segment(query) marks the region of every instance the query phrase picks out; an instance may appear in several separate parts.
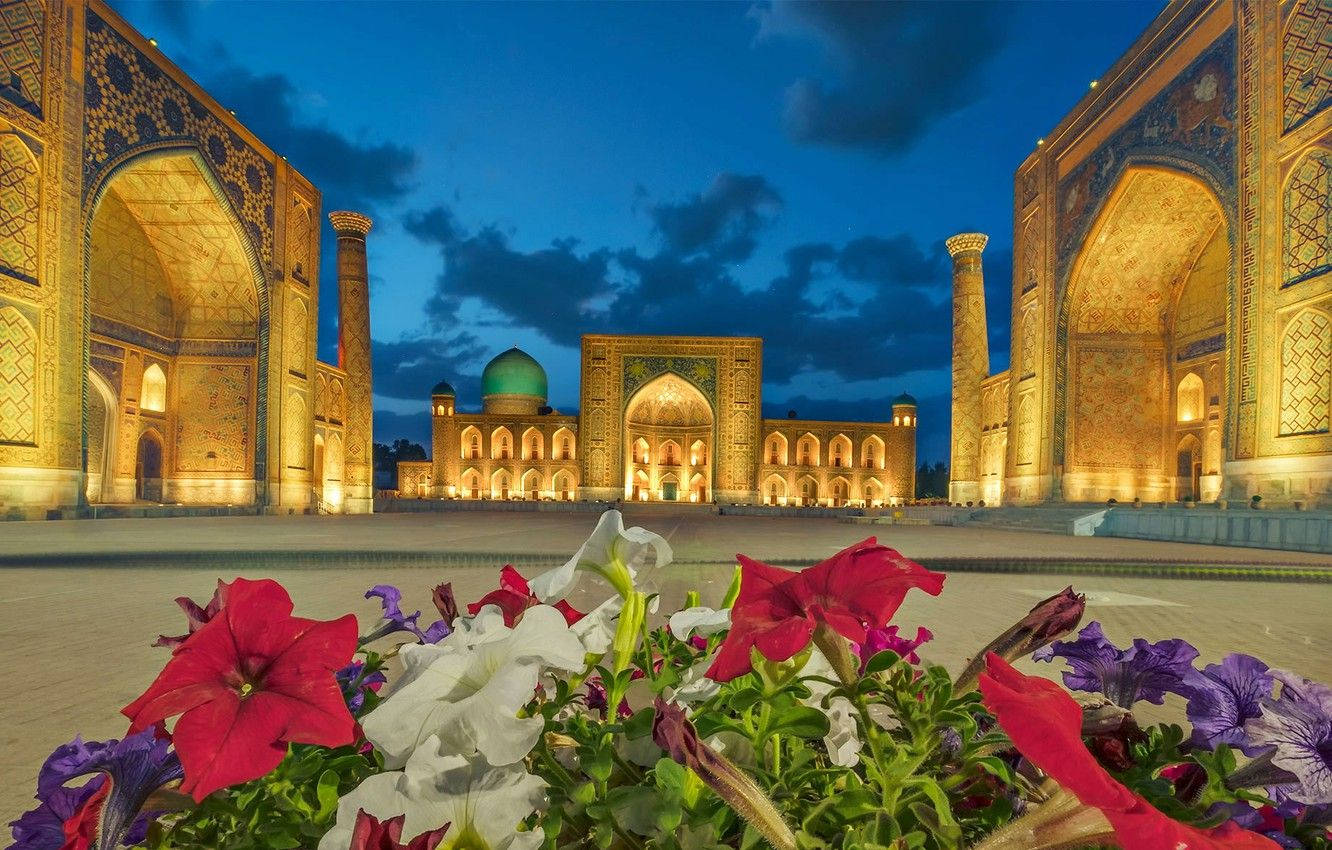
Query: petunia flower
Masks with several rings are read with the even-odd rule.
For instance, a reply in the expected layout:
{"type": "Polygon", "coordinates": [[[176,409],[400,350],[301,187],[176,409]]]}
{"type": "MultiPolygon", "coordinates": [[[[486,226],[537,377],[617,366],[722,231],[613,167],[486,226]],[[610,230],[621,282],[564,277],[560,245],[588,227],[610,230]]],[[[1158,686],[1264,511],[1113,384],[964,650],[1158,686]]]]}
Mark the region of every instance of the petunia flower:
{"type": "Polygon", "coordinates": [[[273,580],[236,580],[230,587],[226,604],[216,617],[175,650],[162,672],[144,694],[121,710],[132,721],[131,733],[181,714],[171,734],[185,772],[181,790],[199,801],[213,791],[267,774],[283,759],[290,743],[306,743],[334,747],[352,743],[354,723],[333,673],[350,662],[358,640],[355,616],[350,614],[331,622],[292,617],[292,603],[285,589],[273,580]]]}
{"type": "Polygon", "coordinates": [[[1057,641],[1033,654],[1033,660],[1049,662],[1058,657],[1064,658],[1072,669],[1063,673],[1064,685],[1073,690],[1099,692],[1121,707],[1129,708],[1140,699],[1162,705],[1165,693],[1178,691],[1185,678],[1193,671],[1192,663],[1199,651],[1182,639],[1172,639],[1151,643],[1138,637],[1128,649],[1120,649],[1107,640],[1098,621],[1093,621],[1081,630],[1074,641],[1057,641]]]}
{"type": "Polygon", "coordinates": [[[1287,771],[1296,778],[1296,782],[1280,790],[1294,802],[1312,805],[1332,804],[1332,688],[1285,671],[1271,670],[1271,677],[1281,685],[1276,699],[1267,696],[1263,699],[1261,716],[1248,721],[1244,728],[1252,745],[1261,748],[1272,747],[1271,764],[1277,768],[1287,771]]]}
{"type": "MultiPolygon", "coordinates": [[[[485,595],[478,602],[467,605],[468,613],[474,616],[485,606],[492,605],[498,607],[503,614],[505,625],[511,627],[522,617],[524,610],[542,603],[531,591],[527,580],[511,565],[505,565],[501,571],[500,588],[485,595]]],[[[552,605],[563,614],[568,624],[573,625],[585,616],[562,599],[552,605]]]]}
{"type": "Polygon", "coordinates": [[[85,742],[79,737],[53,751],[39,771],[36,797],[42,805],[12,824],[18,847],[33,850],[61,847],[64,841],[48,845],[38,835],[54,836],[57,824],[66,837],[87,836],[91,843],[74,845],[109,850],[121,843],[132,844],[142,839],[152,814],[142,811],[150,797],[162,787],[183,777],[180,762],[166,740],[159,738],[152,728],[119,740],[85,742]],[[93,778],[78,789],[67,784],[87,776],[93,778]]]}
{"type": "Polygon", "coordinates": [[[408,632],[415,635],[420,642],[428,644],[436,643],[450,632],[450,624],[442,619],[435,622],[422,632],[417,623],[421,611],[408,615],[403,613],[400,606],[401,600],[401,591],[393,585],[381,584],[374,586],[365,593],[365,598],[380,598],[383,615],[382,623],[361,641],[363,645],[393,633],[408,632]]]}
{"type": "Polygon", "coordinates": [[[219,579],[212,598],[204,608],[200,606],[188,597],[178,597],[174,600],[184,612],[187,618],[188,632],[184,635],[170,637],[162,635],[151,645],[167,647],[173,649],[181,644],[217,615],[226,602],[228,584],[219,579]]]}
{"type": "Polygon", "coordinates": [[[399,815],[382,821],[360,809],[357,814],[353,828],[349,850],[436,850],[451,825],[446,823],[442,827],[424,832],[404,844],[400,841],[405,815],[399,815]]]}
{"type": "Polygon", "coordinates": [[[1278,850],[1276,843],[1229,822],[1218,829],[1202,830],[1171,819],[1112,777],[1082,743],[1082,708],[1058,685],[1044,678],[1021,674],[996,654],[990,653],[979,684],[985,707],[992,712],[1019,752],[1061,786],[1068,796],[1057,795],[989,837],[975,850],[996,850],[1011,847],[1033,850],[1044,847],[1104,844],[1112,835],[1120,846],[1137,850],[1278,850]],[[1075,845],[1070,838],[1083,842],[1075,845]]]}
{"type": "Polygon", "coordinates": [[[1244,729],[1245,723],[1261,714],[1263,697],[1271,695],[1274,682],[1266,664],[1249,655],[1235,653],[1225,657],[1220,664],[1207,665],[1201,672],[1194,670],[1187,673],[1177,690],[1187,698],[1187,716],[1193,727],[1193,744],[1210,750],[1223,743],[1240,748],[1248,757],[1258,755],[1264,748],[1251,743],[1244,729]]]}
{"type": "Polygon", "coordinates": [[[563,565],[533,578],[530,583],[531,590],[542,602],[549,603],[570,597],[581,574],[592,574],[604,581],[623,598],[634,590],[639,573],[649,566],[647,559],[652,556],[651,568],[656,571],[668,564],[672,556],[669,544],[659,535],[639,527],[625,528],[620,511],[608,510],[602,514],[593,532],[576,553],[563,565]]]}
{"type": "Polygon", "coordinates": [[[382,821],[402,817],[399,840],[409,842],[448,823],[449,827],[434,850],[456,850],[482,848],[489,850],[534,850],[542,845],[545,835],[540,831],[516,831],[516,827],[544,802],[545,782],[527,772],[521,764],[497,768],[481,758],[439,753],[439,738],[430,736],[413,752],[403,769],[370,776],[339,801],[335,826],[319,841],[318,850],[346,850],[351,844],[358,816],[362,811],[382,821]]]}
{"type": "Polygon", "coordinates": [[[869,629],[865,642],[852,645],[852,651],[860,658],[862,669],[875,654],[889,649],[914,666],[921,663],[916,651],[921,645],[933,639],[933,635],[927,628],[919,627],[913,640],[899,635],[899,626],[890,625],[886,627],[869,629]]]}
{"type": "Polygon", "coordinates": [[[334,673],[341,689],[348,708],[354,714],[359,711],[364,704],[367,692],[378,692],[387,681],[385,673],[380,669],[363,676],[364,662],[360,660],[355,660],[334,673]]]}
{"type": "Polygon", "coordinates": [[[738,556],[743,574],[739,595],[732,609],[732,626],[708,675],[718,681],[730,681],[752,670],[750,651],[755,648],[770,661],[786,661],[809,645],[817,627],[822,624],[855,645],[866,642],[868,629],[885,627],[911,588],[919,588],[934,596],[942,591],[944,576],[926,569],[892,549],[880,545],[871,537],[798,574],[764,564],[742,555],[738,556]]]}
{"type": "Polygon", "coordinates": [[[423,647],[404,656],[405,684],[399,683],[383,702],[361,720],[366,737],[381,751],[389,768],[401,767],[427,738],[436,736],[445,752],[469,756],[479,752],[493,765],[506,765],[520,760],[530,752],[540,734],[544,722],[540,716],[519,718],[519,711],[532,699],[543,666],[581,672],[584,666],[584,648],[558,611],[545,605],[529,608],[515,627],[487,628],[470,649],[451,645],[434,648],[423,647]]]}

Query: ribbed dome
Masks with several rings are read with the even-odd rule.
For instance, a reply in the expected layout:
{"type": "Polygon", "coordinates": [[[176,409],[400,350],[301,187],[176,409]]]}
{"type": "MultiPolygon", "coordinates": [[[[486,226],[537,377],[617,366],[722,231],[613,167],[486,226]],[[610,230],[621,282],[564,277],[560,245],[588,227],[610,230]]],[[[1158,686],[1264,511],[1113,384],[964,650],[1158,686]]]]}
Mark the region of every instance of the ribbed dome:
{"type": "Polygon", "coordinates": [[[431,392],[432,396],[457,396],[454,388],[446,381],[442,380],[434,386],[431,392]]]}
{"type": "Polygon", "coordinates": [[[491,360],[483,370],[481,382],[483,398],[494,395],[520,395],[540,398],[543,404],[547,397],[547,375],[542,366],[533,358],[521,349],[514,347],[491,360]]]}
{"type": "Polygon", "coordinates": [[[917,402],[915,398],[909,394],[903,392],[892,400],[892,406],[904,405],[917,406],[917,402]]]}

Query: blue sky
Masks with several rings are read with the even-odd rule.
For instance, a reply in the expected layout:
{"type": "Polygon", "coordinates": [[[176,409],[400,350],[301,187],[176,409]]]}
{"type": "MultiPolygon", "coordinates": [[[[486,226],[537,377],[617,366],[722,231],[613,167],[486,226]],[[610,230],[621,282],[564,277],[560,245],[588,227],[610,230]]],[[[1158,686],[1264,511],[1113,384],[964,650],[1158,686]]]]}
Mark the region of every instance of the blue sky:
{"type": "MultiPolygon", "coordinates": [[[[409,437],[427,444],[426,392],[441,377],[458,386],[462,408],[478,407],[479,372],[490,357],[516,343],[548,369],[552,405],[567,412],[578,408],[578,335],[583,332],[730,333],[765,336],[764,402],[768,416],[886,419],[888,399],[905,389],[921,399],[920,459],[946,459],[950,344],[948,259],[941,242],[956,231],[977,229],[992,235],[986,258],[993,368],[1007,365],[1013,174],[1018,164],[1154,18],[1163,3],[652,3],[176,2],[121,0],[118,10],[323,191],[325,209],[359,208],[377,221],[369,243],[376,388],[376,440],[409,437]]],[[[336,297],[330,233],[324,233],[320,356],[335,358],[336,297]]]]}

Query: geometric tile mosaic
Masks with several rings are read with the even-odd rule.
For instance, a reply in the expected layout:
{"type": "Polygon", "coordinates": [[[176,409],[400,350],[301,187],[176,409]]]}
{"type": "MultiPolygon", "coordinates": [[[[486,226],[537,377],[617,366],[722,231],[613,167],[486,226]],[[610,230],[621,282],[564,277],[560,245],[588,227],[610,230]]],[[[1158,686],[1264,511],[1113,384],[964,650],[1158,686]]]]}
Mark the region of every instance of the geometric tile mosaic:
{"type": "Polygon", "coordinates": [[[1288,325],[1283,337],[1281,351],[1282,375],[1281,388],[1280,435],[1329,433],[1332,397],[1332,320],[1322,311],[1310,309],[1302,312],[1288,325]]]}
{"type": "Polygon", "coordinates": [[[1332,267],[1332,154],[1322,151],[1311,151],[1300,163],[1292,175],[1285,194],[1285,273],[1284,280],[1286,285],[1323,273],[1332,267]]]}
{"type": "Polygon", "coordinates": [[[1288,17],[1282,46],[1283,62],[1284,116],[1283,126],[1286,131],[1292,130],[1332,103],[1332,0],[1303,0],[1295,5],[1288,17]]]}
{"type": "Polygon", "coordinates": [[[32,325],[16,308],[6,305],[0,308],[0,442],[33,443],[36,435],[35,402],[37,375],[37,334],[32,325]]]}
{"type": "Polygon", "coordinates": [[[38,271],[38,249],[39,182],[37,166],[29,149],[14,133],[0,134],[0,271],[31,283],[36,283],[38,271]]]}
{"type": "Polygon", "coordinates": [[[37,118],[42,118],[42,64],[45,14],[40,0],[3,0],[0,4],[0,96],[14,103],[37,118]]]}

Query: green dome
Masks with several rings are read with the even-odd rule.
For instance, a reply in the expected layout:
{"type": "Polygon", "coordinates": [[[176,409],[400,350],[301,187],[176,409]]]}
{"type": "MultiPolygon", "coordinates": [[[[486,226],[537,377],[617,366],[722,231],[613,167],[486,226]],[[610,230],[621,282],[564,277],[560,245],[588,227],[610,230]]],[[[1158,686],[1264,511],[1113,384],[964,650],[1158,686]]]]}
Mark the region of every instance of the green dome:
{"type": "Polygon", "coordinates": [[[904,405],[917,406],[917,402],[915,398],[909,394],[903,393],[892,399],[892,405],[895,406],[904,405]]]}
{"type": "Polygon", "coordinates": [[[547,397],[547,377],[544,369],[534,358],[515,346],[491,360],[483,370],[481,381],[483,397],[494,395],[521,395],[538,397],[544,402],[547,397]]]}
{"type": "Polygon", "coordinates": [[[441,381],[434,386],[431,392],[432,396],[456,396],[454,388],[446,381],[441,381]]]}

